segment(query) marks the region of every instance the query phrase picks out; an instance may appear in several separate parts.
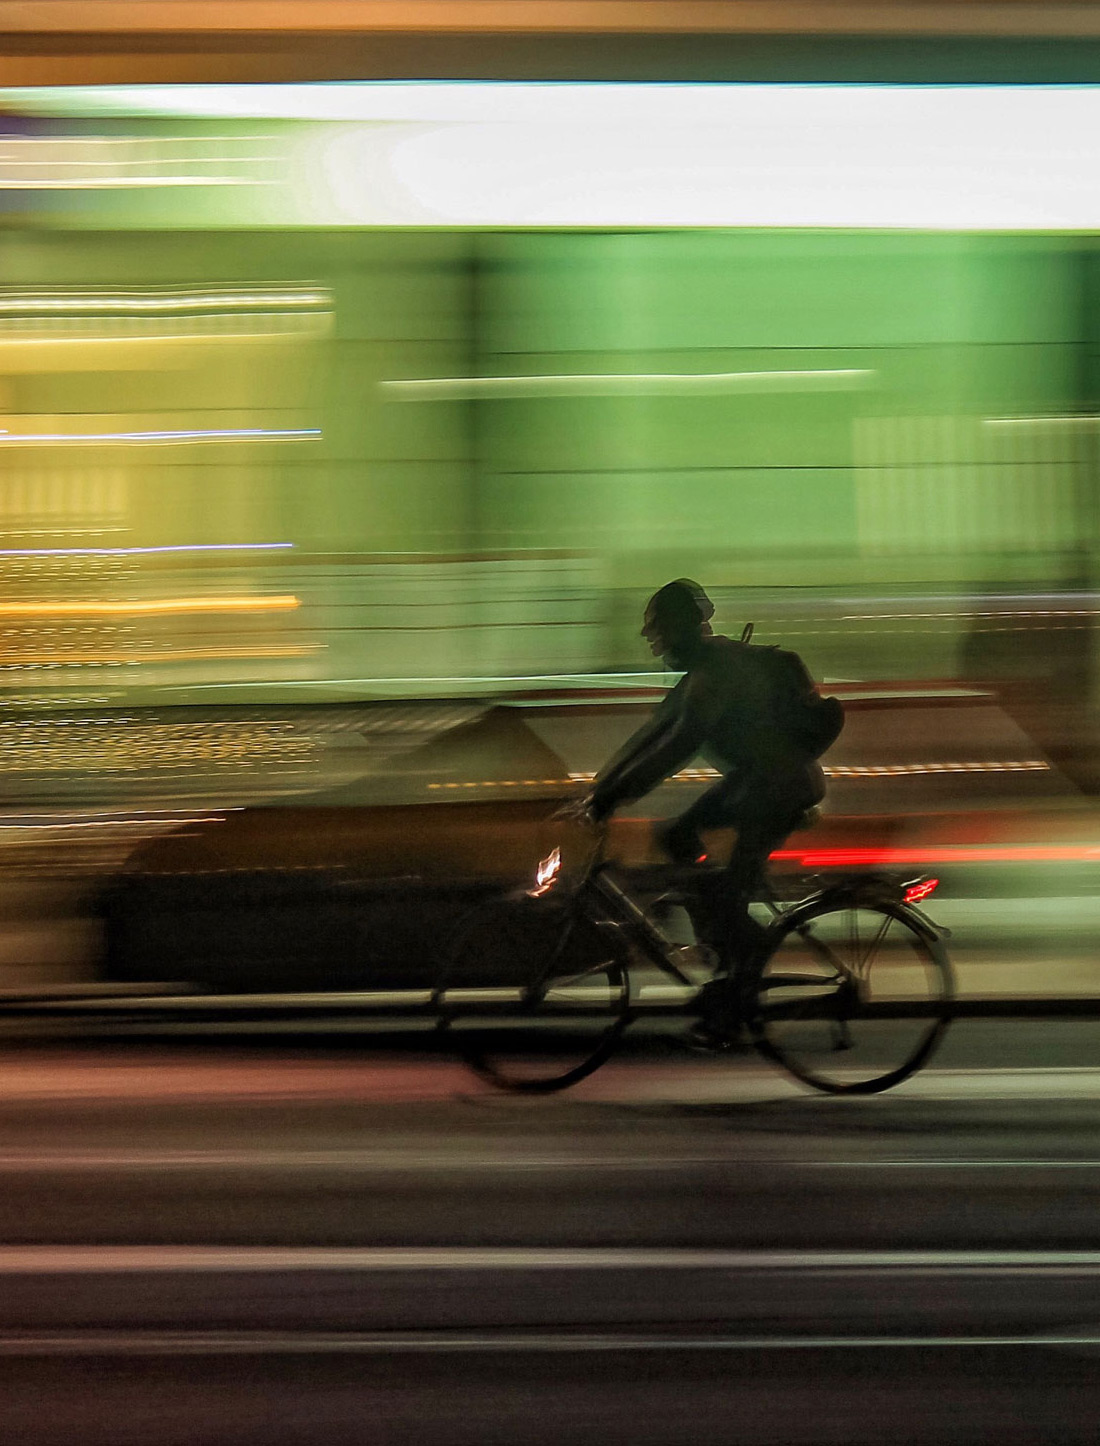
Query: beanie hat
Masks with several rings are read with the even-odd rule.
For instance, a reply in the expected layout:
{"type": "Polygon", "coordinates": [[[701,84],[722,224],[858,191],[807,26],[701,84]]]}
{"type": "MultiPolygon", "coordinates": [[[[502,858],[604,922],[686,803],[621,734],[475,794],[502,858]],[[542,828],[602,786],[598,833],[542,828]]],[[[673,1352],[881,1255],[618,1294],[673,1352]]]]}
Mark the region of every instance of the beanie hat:
{"type": "Polygon", "coordinates": [[[714,615],[714,606],[705,591],[698,583],[686,578],[679,578],[665,585],[654,594],[647,605],[647,610],[661,627],[675,633],[699,628],[714,615]]]}

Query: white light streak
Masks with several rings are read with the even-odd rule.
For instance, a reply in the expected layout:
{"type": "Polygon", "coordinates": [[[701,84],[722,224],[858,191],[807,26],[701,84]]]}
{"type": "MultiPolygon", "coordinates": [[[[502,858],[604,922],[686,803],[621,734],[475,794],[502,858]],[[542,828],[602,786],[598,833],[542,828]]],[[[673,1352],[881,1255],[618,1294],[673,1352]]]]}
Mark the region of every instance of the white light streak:
{"type": "MultiPolygon", "coordinates": [[[[958,230],[1096,230],[1100,223],[1100,88],[1088,85],[800,85],[435,82],[352,82],[339,84],[20,88],[0,91],[0,107],[32,115],[267,117],[323,122],[294,142],[273,139],[271,156],[235,156],[226,137],[207,138],[208,154],[167,156],[128,174],[124,151],[92,177],[66,156],[64,136],[25,154],[41,160],[40,181],[25,183],[12,164],[20,137],[7,138],[8,167],[14,186],[208,186],[272,184],[289,222],[357,225],[814,227],[958,230]]],[[[80,139],[101,144],[132,140],[113,135],[80,139]]]]}
{"type": "Polygon", "coordinates": [[[407,400],[465,400],[481,398],[513,398],[648,395],[685,396],[855,390],[867,386],[878,375],[873,369],[779,370],[718,373],[613,373],[437,378],[382,381],[381,387],[407,400]]]}
{"type": "Polygon", "coordinates": [[[248,186],[272,183],[271,156],[249,154],[257,138],[64,134],[30,135],[0,134],[0,188],[16,191],[248,186]],[[257,168],[267,165],[268,175],[257,173],[257,168]]]}
{"type": "MultiPolygon", "coordinates": [[[[978,618],[1040,618],[1091,617],[1100,616],[1100,609],[1026,609],[1022,610],[999,610],[911,613],[894,613],[841,615],[839,622],[860,621],[935,620],[949,619],[954,620],[966,620],[978,618]]],[[[809,624],[817,619],[806,619],[809,624]]]]}
{"type": "Polygon", "coordinates": [[[10,433],[0,430],[0,445],[23,447],[45,446],[146,445],[159,445],[255,441],[272,442],[319,440],[322,434],[320,428],[282,429],[252,428],[209,429],[86,433],[10,433]]]}
{"type": "Polygon", "coordinates": [[[296,545],[291,542],[184,544],[158,546],[107,548],[48,548],[0,549],[0,557],[37,557],[41,558],[79,556],[133,556],[155,554],[267,551],[293,549],[296,545]]]}
{"type": "Polygon", "coordinates": [[[5,191],[82,190],[235,186],[264,184],[248,177],[223,176],[198,177],[161,175],[146,177],[134,177],[108,176],[61,179],[49,179],[42,177],[23,180],[5,176],[0,183],[5,191]]]}
{"type": "Polygon", "coordinates": [[[990,427],[1047,427],[1090,426],[1100,421],[1100,414],[1056,414],[1012,417],[986,418],[983,424],[990,427]]]}

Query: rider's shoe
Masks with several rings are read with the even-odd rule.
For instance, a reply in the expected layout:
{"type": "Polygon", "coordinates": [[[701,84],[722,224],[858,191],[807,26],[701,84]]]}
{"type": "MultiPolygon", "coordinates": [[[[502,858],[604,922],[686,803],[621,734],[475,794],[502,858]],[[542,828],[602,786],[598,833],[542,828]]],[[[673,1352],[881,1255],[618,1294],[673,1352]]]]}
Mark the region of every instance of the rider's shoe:
{"type": "Polygon", "coordinates": [[[698,1053],[715,1054],[729,1053],[742,1047],[743,1042],[738,1031],[729,1033],[713,1029],[706,1021],[700,1020],[693,1024],[687,1035],[687,1046],[698,1053]]]}
{"type": "Polygon", "coordinates": [[[735,995],[728,977],[720,975],[707,981],[700,990],[694,1001],[693,1011],[698,1017],[692,1031],[693,1039],[707,1047],[729,1048],[736,1043],[742,1031],[742,1022],[735,995]]]}

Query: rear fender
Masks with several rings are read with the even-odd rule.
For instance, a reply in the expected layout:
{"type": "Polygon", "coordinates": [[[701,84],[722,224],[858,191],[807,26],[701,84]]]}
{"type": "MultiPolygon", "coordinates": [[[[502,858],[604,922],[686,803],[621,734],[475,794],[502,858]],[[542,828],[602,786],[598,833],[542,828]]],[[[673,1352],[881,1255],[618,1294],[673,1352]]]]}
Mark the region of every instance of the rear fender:
{"type": "Polygon", "coordinates": [[[769,927],[769,934],[776,939],[782,932],[808,924],[825,909],[842,909],[848,907],[887,907],[916,931],[933,943],[950,936],[950,931],[940,926],[915,905],[904,903],[904,891],[909,881],[885,876],[867,875],[826,886],[779,915],[769,927]]]}

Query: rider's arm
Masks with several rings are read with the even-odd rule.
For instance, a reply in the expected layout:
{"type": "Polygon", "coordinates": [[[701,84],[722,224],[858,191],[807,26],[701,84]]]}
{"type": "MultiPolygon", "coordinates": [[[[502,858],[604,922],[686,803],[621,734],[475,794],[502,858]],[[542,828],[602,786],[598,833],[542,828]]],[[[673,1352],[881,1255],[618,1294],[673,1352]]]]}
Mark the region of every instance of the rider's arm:
{"type": "Polygon", "coordinates": [[[640,798],[697,754],[704,740],[705,732],[692,681],[686,675],[667,696],[653,720],[636,733],[597,780],[589,801],[589,808],[597,819],[604,818],[622,804],[640,798]]]}
{"type": "Polygon", "coordinates": [[[612,788],[621,774],[632,766],[636,759],[647,751],[656,739],[663,735],[680,713],[686,680],[682,677],[673,688],[667,692],[662,700],[641,726],[622,744],[618,750],[599,772],[597,786],[604,790],[612,788]]]}

